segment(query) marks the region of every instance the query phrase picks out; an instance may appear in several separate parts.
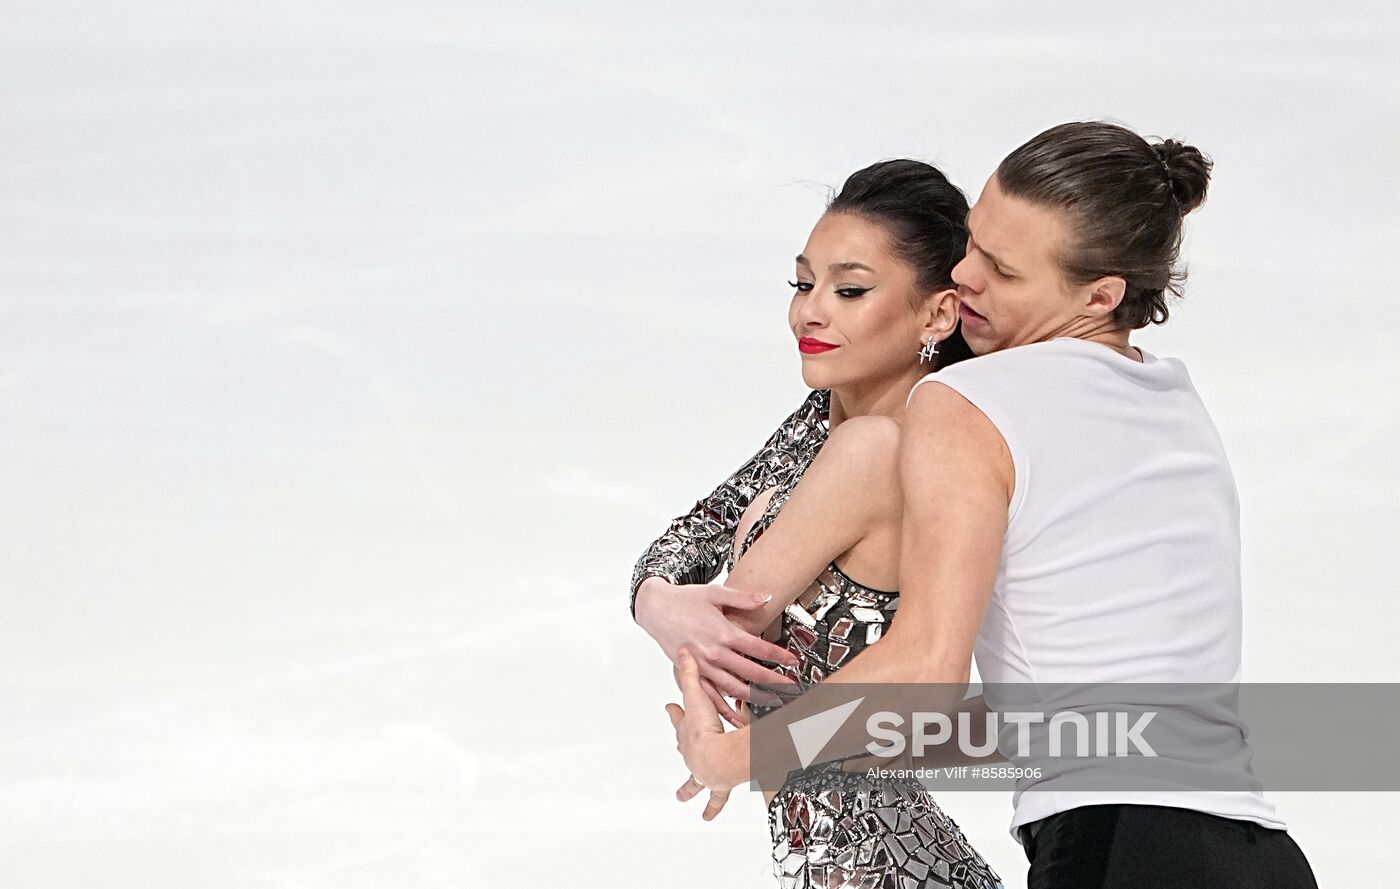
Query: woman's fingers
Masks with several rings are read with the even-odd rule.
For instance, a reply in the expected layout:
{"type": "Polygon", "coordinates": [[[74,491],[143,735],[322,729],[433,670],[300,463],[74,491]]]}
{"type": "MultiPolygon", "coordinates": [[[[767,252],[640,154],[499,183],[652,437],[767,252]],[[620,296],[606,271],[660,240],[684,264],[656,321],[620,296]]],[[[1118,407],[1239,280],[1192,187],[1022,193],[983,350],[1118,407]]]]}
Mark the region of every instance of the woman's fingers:
{"type": "MultiPolygon", "coordinates": [[[[780,703],[777,698],[760,690],[751,691],[750,681],[784,688],[792,683],[791,679],[731,651],[721,648],[717,655],[705,663],[703,679],[711,683],[719,693],[740,700],[754,700],[753,695],[758,694],[757,702],[772,705],[780,703]],[[747,678],[736,675],[734,671],[743,671],[747,678]]],[[[678,664],[673,671],[680,686],[680,672],[678,664]]],[[[715,709],[724,711],[717,703],[715,709]]],[[[784,650],[786,655],[792,656],[784,650]]]]}
{"type": "Polygon", "coordinates": [[[795,682],[790,678],[763,667],[733,652],[721,652],[719,659],[719,666],[750,681],[744,685],[744,694],[737,696],[743,700],[770,706],[778,706],[781,702],[773,693],[758,686],[762,685],[775,686],[779,688],[792,688],[795,682]]]}
{"type": "Polygon", "coordinates": [[[772,600],[772,595],[739,590],[725,586],[712,584],[708,588],[711,600],[714,604],[745,610],[759,607],[772,600]]]}
{"type": "Polygon", "coordinates": [[[734,674],[742,681],[757,682],[768,684],[785,684],[791,682],[789,678],[744,656],[749,655],[796,668],[800,662],[796,655],[784,648],[780,648],[757,637],[748,637],[744,639],[734,639],[734,651],[726,652],[732,657],[723,659],[720,666],[734,674]],[[773,651],[779,652],[781,657],[774,657],[773,651]]]}
{"type": "Polygon", "coordinates": [[[706,668],[706,677],[718,691],[728,696],[743,699],[748,697],[748,685],[724,669],[713,664],[709,664],[706,668]]]}
{"type": "MultiPolygon", "coordinates": [[[[709,681],[720,693],[734,697],[747,697],[746,684],[720,666],[713,659],[697,660],[697,666],[700,671],[702,681],[709,681]]],[[[680,675],[681,650],[688,652],[692,658],[696,658],[695,651],[687,645],[682,645],[677,650],[673,671],[679,688],[681,683],[680,675]]]]}
{"type": "Polygon", "coordinates": [[[745,654],[765,661],[782,664],[796,668],[800,662],[797,656],[788,649],[751,634],[745,634],[730,641],[732,649],[741,654],[745,654]]]}
{"type": "Polygon", "coordinates": [[[744,724],[736,710],[730,705],[709,680],[702,678],[701,685],[721,716],[732,725],[740,728],[744,724]]]}

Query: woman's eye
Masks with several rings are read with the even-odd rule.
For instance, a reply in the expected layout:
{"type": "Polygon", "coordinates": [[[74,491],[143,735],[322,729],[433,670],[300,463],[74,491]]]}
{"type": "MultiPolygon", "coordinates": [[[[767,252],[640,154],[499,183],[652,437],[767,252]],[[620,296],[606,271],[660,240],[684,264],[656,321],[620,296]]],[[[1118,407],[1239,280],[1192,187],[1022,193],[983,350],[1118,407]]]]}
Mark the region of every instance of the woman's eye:
{"type": "Polygon", "coordinates": [[[853,299],[864,295],[870,288],[842,288],[835,291],[841,296],[848,299],[853,299]]]}
{"type": "Polygon", "coordinates": [[[810,292],[813,288],[814,285],[810,282],[800,281],[789,281],[788,284],[800,292],[810,292]]]}

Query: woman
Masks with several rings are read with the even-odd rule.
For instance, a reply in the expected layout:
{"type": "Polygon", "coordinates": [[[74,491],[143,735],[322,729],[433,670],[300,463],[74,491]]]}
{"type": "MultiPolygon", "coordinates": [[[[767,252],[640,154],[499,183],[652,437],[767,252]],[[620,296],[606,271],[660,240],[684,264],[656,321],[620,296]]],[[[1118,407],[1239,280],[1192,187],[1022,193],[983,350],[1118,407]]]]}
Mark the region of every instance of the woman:
{"type": "MultiPolygon", "coordinates": [[[[1168,319],[1168,296],[1180,292],[1177,262],[1184,216],[1204,201],[1211,164],[1197,149],[1171,140],[1152,144],[1118,125],[1090,122],[1053,127],[1006,156],[969,213],[967,255],[954,270],[964,337],[978,357],[920,381],[908,402],[899,457],[904,505],[900,624],[843,670],[838,682],[888,680],[958,685],[967,681],[974,648],[989,707],[1000,709],[995,690],[1015,682],[1070,697],[1076,687],[1219,685],[1237,681],[1242,656],[1238,496],[1219,435],[1180,361],[1153,357],[1129,342],[1130,331],[1168,319]],[[906,664],[913,639],[923,655],[906,664]]],[[[1030,887],[1316,889],[1311,867],[1249,772],[1245,727],[1227,707],[1189,698],[1193,747],[1158,745],[1154,761],[1171,780],[1122,782],[1130,758],[1085,759],[1076,777],[1057,770],[1018,782],[1011,830],[1027,851],[1030,887]],[[1200,752],[1234,750],[1231,756],[1203,762],[1200,752]]],[[[714,733],[696,689],[696,664],[683,656],[680,667],[688,708],[676,727],[688,767],[707,787],[733,786],[746,778],[745,732],[714,733]]],[[[812,701],[797,700],[784,719],[801,718],[812,701]]]]}
{"type": "MultiPolygon", "coordinates": [[[[757,679],[760,668],[742,655],[767,656],[799,691],[823,680],[879,639],[896,608],[901,503],[895,466],[901,415],[910,389],[935,355],[967,354],[955,341],[956,296],[948,276],[965,242],[965,198],[937,169],[913,160],[885,161],[851,175],[814,228],[797,263],[788,321],[801,354],[804,383],[816,390],[753,459],[646,550],[634,573],[634,591],[646,577],[666,578],[672,586],[713,578],[723,553],[728,554],[730,592],[742,599],[722,604],[749,605],[744,589],[772,590],[771,602],[732,615],[737,633],[758,634],[767,628],[780,647],[721,648],[715,663],[726,671],[720,690],[741,695],[736,678],[757,679]]],[[[841,768],[839,761],[795,777],[767,797],[775,870],[785,886],[865,885],[995,887],[1001,881],[915,780],[870,780],[841,768]]],[[[669,617],[664,587],[654,600],[635,608],[638,619],[671,654],[685,642],[654,629],[669,617]]],[[[700,786],[689,781],[679,795],[688,799],[700,786]]],[[[710,818],[724,799],[721,792],[706,815],[710,818]]]]}

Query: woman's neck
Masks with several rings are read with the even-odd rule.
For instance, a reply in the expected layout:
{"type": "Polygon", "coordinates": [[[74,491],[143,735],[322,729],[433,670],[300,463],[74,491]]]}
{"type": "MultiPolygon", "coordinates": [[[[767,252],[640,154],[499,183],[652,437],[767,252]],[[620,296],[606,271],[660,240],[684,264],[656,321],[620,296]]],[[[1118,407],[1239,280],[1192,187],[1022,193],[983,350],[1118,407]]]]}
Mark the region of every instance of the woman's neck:
{"type": "Polygon", "coordinates": [[[917,381],[927,374],[927,370],[914,369],[895,378],[863,385],[859,384],[831,389],[828,429],[834,429],[843,421],[852,417],[869,415],[886,416],[898,421],[903,417],[910,392],[917,381]]]}

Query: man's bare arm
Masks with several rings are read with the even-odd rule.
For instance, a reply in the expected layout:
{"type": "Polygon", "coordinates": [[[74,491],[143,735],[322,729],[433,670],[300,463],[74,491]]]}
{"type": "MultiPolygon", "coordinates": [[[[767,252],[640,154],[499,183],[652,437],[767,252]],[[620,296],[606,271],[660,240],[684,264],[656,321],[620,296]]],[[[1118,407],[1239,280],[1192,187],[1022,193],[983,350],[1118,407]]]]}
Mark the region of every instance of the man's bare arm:
{"type": "MultiPolygon", "coordinates": [[[[1010,500],[1014,490],[1014,471],[1009,450],[993,423],[966,399],[948,387],[931,380],[913,392],[904,421],[898,464],[904,500],[900,568],[900,604],[893,621],[879,643],[869,647],[820,685],[783,707],[784,724],[821,713],[839,699],[841,684],[927,684],[926,702],[946,713],[957,709],[970,677],[973,645],[998,572],[1010,500]]],[[[824,748],[820,760],[836,759],[863,752],[870,739],[863,725],[849,720],[824,748]]],[[[778,767],[765,757],[783,758],[785,751],[754,751],[757,772],[778,767]]]]}

